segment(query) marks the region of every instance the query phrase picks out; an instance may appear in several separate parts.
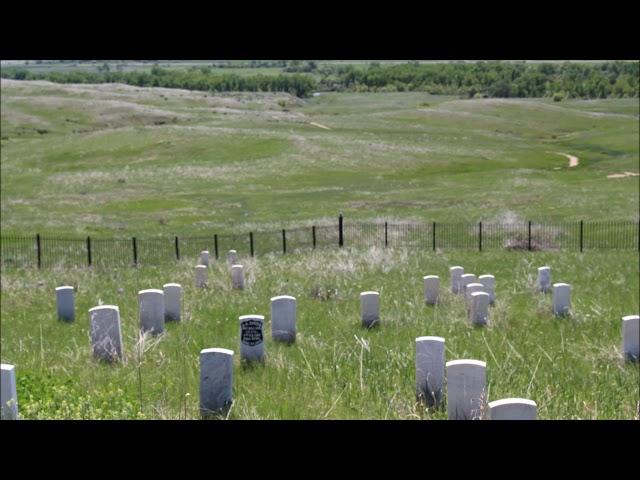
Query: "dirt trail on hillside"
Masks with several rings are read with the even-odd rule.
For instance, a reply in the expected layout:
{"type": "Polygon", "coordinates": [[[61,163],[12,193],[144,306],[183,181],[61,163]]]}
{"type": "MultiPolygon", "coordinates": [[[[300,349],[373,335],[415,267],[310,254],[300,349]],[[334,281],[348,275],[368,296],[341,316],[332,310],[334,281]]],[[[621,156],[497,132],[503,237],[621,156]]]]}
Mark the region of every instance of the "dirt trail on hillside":
{"type": "Polygon", "coordinates": [[[640,173],[631,172],[625,171],[624,173],[620,174],[613,174],[607,175],[607,178],[623,178],[633,176],[640,176],[640,173]]]}
{"type": "Polygon", "coordinates": [[[556,152],[557,154],[562,155],[568,158],[569,160],[569,167],[574,167],[578,166],[579,162],[579,161],[578,157],[560,152],[556,152]]]}
{"type": "Polygon", "coordinates": [[[332,130],[332,129],[324,125],[318,123],[312,122],[310,122],[310,126],[311,125],[324,129],[328,130],[332,130]]]}

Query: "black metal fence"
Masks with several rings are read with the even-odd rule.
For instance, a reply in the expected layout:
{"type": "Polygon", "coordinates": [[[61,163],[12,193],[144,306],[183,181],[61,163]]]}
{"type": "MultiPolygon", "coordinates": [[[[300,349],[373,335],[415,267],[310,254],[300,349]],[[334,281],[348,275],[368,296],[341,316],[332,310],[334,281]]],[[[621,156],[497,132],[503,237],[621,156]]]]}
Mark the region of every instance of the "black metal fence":
{"type": "Polygon", "coordinates": [[[530,222],[516,223],[376,223],[344,222],[341,215],[336,226],[315,226],[264,232],[248,232],[244,234],[214,234],[210,236],[112,239],[86,238],[57,238],[42,236],[0,236],[0,264],[5,268],[11,267],[98,266],[107,267],[166,264],[184,258],[196,259],[201,251],[209,249],[211,258],[224,258],[229,250],[237,250],[239,258],[277,252],[284,254],[317,248],[338,247],[405,247],[425,250],[448,249],[476,249],[480,251],[494,249],[527,250],[531,251],[554,250],[632,249],[640,252],[640,222],[626,221],[539,223],[530,222]]]}

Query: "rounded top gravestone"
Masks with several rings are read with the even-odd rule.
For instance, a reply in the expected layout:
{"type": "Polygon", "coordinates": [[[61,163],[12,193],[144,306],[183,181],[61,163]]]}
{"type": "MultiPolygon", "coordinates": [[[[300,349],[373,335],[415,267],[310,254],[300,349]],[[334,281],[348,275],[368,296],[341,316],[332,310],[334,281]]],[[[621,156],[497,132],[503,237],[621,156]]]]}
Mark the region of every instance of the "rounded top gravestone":
{"type": "Polygon", "coordinates": [[[290,300],[295,301],[296,299],[295,297],[286,295],[283,295],[279,296],[273,297],[269,300],[272,302],[280,300],[290,300]]]}
{"type": "Polygon", "coordinates": [[[508,398],[490,402],[488,405],[488,418],[492,420],[533,420],[537,419],[537,406],[535,402],[529,399],[515,398],[508,398]]]}
{"type": "Polygon", "coordinates": [[[448,367],[453,367],[461,365],[477,366],[478,367],[486,368],[486,362],[477,360],[469,359],[459,359],[457,360],[453,360],[446,363],[447,368],[448,367]]]}
{"type": "Polygon", "coordinates": [[[115,310],[119,312],[119,307],[115,305],[101,305],[92,308],[88,310],[90,313],[93,312],[105,310],[115,310]]]}
{"type": "Polygon", "coordinates": [[[422,342],[425,341],[431,341],[444,343],[445,341],[446,340],[442,337],[432,336],[420,336],[422,337],[418,337],[415,339],[416,343],[422,342]]]}
{"type": "Polygon", "coordinates": [[[143,290],[140,290],[138,293],[139,296],[144,294],[151,293],[155,294],[159,294],[163,295],[164,294],[163,290],[157,289],[147,289],[143,290]]]}
{"type": "Polygon", "coordinates": [[[234,351],[230,350],[231,349],[219,348],[206,348],[208,349],[203,349],[199,352],[202,354],[213,353],[221,353],[227,355],[234,355],[234,351]]]}

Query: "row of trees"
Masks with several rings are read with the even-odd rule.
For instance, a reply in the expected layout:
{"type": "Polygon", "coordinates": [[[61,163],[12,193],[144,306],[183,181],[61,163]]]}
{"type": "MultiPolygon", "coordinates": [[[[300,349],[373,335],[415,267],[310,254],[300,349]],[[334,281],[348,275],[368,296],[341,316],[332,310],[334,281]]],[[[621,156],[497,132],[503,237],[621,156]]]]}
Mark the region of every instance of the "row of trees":
{"type": "Polygon", "coordinates": [[[570,98],[638,97],[639,92],[640,62],[615,62],[601,63],[550,63],[530,64],[506,62],[449,63],[441,64],[420,64],[416,62],[386,66],[375,63],[369,64],[368,68],[358,68],[352,65],[324,65],[317,71],[321,76],[318,88],[328,90],[379,91],[425,91],[436,94],[443,94],[496,97],[549,97],[559,93],[570,98]]]}
{"type": "Polygon", "coordinates": [[[98,72],[77,71],[61,72],[34,73],[24,69],[16,69],[10,68],[2,69],[1,77],[21,80],[46,80],[58,83],[122,83],[142,87],[159,87],[216,92],[243,91],[258,92],[286,92],[299,97],[305,97],[311,94],[317,85],[314,78],[308,75],[292,74],[240,76],[236,74],[222,74],[214,73],[206,67],[191,69],[166,69],[159,67],[153,67],[151,71],[114,72],[103,69],[98,72]]]}
{"type": "MultiPolygon", "coordinates": [[[[62,83],[94,83],[117,82],[140,86],[176,88],[217,92],[228,91],[284,91],[304,98],[315,90],[328,91],[380,92],[401,91],[423,91],[435,94],[494,97],[527,97],[582,98],[637,97],[639,92],[640,62],[572,63],[550,63],[530,64],[507,62],[492,62],[421,64],[415,62],[393,65],[370,64],[365,66],[327,64],[319,65],[313,61],[264,61],[278,62],[285,72],[277,75],[242,75],[220,73],[208,66],[185,69],[167,69],[156,66],[150,71],[112,72],[105,63],[97,73],[80,71],[33,73],[27,69],[16,67],[3,68],[1,74],[3,78],[25,79],[42,79],[62,83]]],[[[257,61],[252,61],[256,67],[265,65],[257,61]]]]}

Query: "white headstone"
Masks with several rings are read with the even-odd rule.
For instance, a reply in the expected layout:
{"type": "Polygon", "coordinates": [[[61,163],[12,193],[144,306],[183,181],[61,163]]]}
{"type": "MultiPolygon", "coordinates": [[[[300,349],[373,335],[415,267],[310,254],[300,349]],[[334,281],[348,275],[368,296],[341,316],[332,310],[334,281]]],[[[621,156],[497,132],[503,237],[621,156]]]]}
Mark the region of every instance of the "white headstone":
{"type": "Polygon", "coordinates": [[[200,258],[199,263],[200,265],[209,266],[209,251],[205,251],[207,250],[200,252],[200,258]]]}
{"type": "Polygon", "coordinates": [[[143,331],[156,335],[160,334],[164,332],[165,323],[164,294],[163,290],[153,289],[147,289],[138,292],[140,326],[143,331]]]}
{"type": "Polygon", "coordinates": [[[221,348],[210,348],[201,350],[200,355],[200,411],[202,416],[206,416],[217,413],[229,407],[232,401],[233,377],[233,358],[234,352],[230,350],[221,348]]]}
{"type": "Polygon", "coordinates": [[[232,283],[232,288],[235,289],[240,289],[240,290],[244,289],[244,282],[243,265],[233,265],[231,269],[232,283]]]}
{"type": "Polygon", "coordinates": [[[640,316],[636,315],[630,315],[622,318],[623,322],[622,328],[623,346],[622,346],[624,357],[629,360],[636,361],[640,360],[640,316]]]}
{"type": "Polygon", "coordinates": [[[434,406],[441,404],[443,393],[445,362],[445,339],[441,337],[424,336],[416,338],[416,389],[417,397],[426,401],[427,405],[434,406]]]}
{"type": "Polygon", "coordinates": [[[471,310],[472,293],[477,292],[485,292],[485,287],[482,283],[474,282],[465,285],[464,290],[464,295],[467,311],[471,310]]]}
{"type": "Polygon", "coordinates": [[[103,360],[112,361],[122,358],[122,343],[121,324],[118,306],[110,305],[102,305],[89,309],[92,350],[94,358],[103,360]]]}
{"type": "Polygon", "coordinates": [[[518,398],[508,398],[490,402],[489,401],[487,417],[491,420],[537,420],[537,406],[535,402],[531,400],[518,398]]]}
{"type": "Polygon", "coordinates": [[[360,293],[361,309],[361,315],[362,325],[368,328],[378,325],[380,320],[379,311],[379,293],[374,291],[369,291],[360,293]]]}
{"type": "Polygon", "coordinates": [[[460,293],[461,281],[461,277],[464,273],[464,268],[460,266],[454,266],[450,268],[450,277],[451,285],[450,283],[451,292],[455,294],[460,293]]]}
{"type": "Polygon", "coordinates": [[[464,274],[460,276],[460,287],[458,293],[464,294],[466,289],[466,285],[473,283],[477,283],[476,275],[471,273],[467,274],[464,274]]]}
{"type": "Polygon", "coordinates": [[[17,391],[17,387],[15,369],[15,365],[5,364],[1,364],[0,393],[0,416],[2,420],[17,420],[18,416],[17,391]]]}
{"type": "Polygon", "coordinates": [[[234,265],[238,263],[238,259],[236,250],[229,250],[228,254],[227,255],[227,259],[228,263],[230,266],[234,265]]]}
{"type": "Polygon", "coordinates": [[[547,293],[551,292],[551,270],[549,266],[544,266],[539,268],[538,267],[538,272],[537,287],[540,292],[547,293]]]}
{"type": "Polygon", "coordinates": [[[489,303],[492,305],[495,303],[495,276],[488,274],[486,275],[482,275],[478,277],[478,283],[482,283],[485,287],[484,291],[488,293],[490,297],[489,303]]]}
{"type": "Polygon", "coordinates": [[[570,298],[571,288],[569,284],[563,283],[554,283],[553,286],[553,313],[558,316],[565,315],[569,315],[570,305],[570,298]]]}
{"type": "Polygon", "coordinates": [[[203,288],[207,286],[208,268],[205,266],[201,265],[197,265],[195,268],[196,280],[196,287],[201,288],[203,288]]]}
{"type": "Polygon", "coordinates": [[[56,293],[57,311],[58,317],[60,320],[73,321],[75,320],[75,313],[74,290],[74,286],[62,286],[55,289],[56,293]]]}
{"type": "Polygon", "coordinates": [[[489,305],[490,297],[488,293],[480,291],[476,291],[471,294],[470,320],[473,326],[481,326],[489,324],[489,305]]]}
{"type": "Polygon", "coordinates": [[[263,329],[264,323],[264,316],[258,315],[245,315],[239,317],[240,323],[240,353],[241,359],[249,361],[263,361],[265,356],[264,339],[263,329]]]}
{"type": "Polygon", "coordinates": [[[482,361],[462,359],[451,361],[446,363],[447,382],[447,406],[448,418],[451,420],[464,420],[481,419],[484,409],[486,390],[486,363],[482,361]]]}
{"type": "Polygon", "coordinates": [[[279,296],[271,298],[271,323],[272,337],[274,341],[279,341],[289,343],[294,343],[296,338],[296,298],[291,296],[279,296]]]}
{"type": "Polygon", "coordinates": [[[174,283],[163,284],[164,301],[165,307],[165,320],[170,320],[181,321],[181,310],[182,288],[180,284],[174,283]]]}
{"type": "Polygon", "coordinates": [[[425,303],[432,305],[436,304],[438,300],[439,286],[439,276],[433,275],[423,276],[424,286],[425,303]]]}

